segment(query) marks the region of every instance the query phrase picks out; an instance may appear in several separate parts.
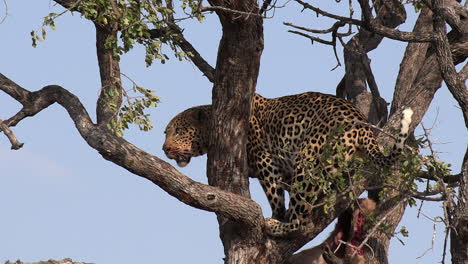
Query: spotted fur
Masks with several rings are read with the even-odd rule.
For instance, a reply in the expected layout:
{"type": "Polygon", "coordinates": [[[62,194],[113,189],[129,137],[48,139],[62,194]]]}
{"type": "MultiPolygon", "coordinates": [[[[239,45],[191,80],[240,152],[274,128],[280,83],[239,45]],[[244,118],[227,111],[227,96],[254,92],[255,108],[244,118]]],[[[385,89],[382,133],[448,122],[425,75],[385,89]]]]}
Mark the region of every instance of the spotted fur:
{"type": "MultiPolygon", "coordinates": [[[[362,152],[379,167],[388,167],[392,165],[401,152],[407,136],[412,113],[410,109],[405,110],[398,139],[389,156],[385,156],[378,147],[372,129],[367,125],[364,117],[355,106],[343,99],[331,95],[309,92],[301,94],[269,99],[256,94],[254,98],[249,130],[247,148],[250,176],[259,179],[272,209],[272,218],[267,219],[267,232],[274,236],[284,236],[306,227],[312,222],[309,216],[311,209],[310,202],[317,186],[308,178],[307,172],[316,173],[318,169],[324,174],[329,174],[339,169],[336,161],[325,167],[317,167],[317,160],[323,154],[327,140],[337,127],[341,128],[337,144],[343,147],[346,161],[349,161],[356,152],[362,152]],[[289,207],[286,213],[284,191],[289,191],[289,207]],[[310,164],[308,170],[304,170],[304,162],[310,164]],[[300,188],[291,188],[296,185],[300,188]]],[[[171,120],[166,129],[166,139],[163,149],[168,157],[176,160],[179,166],[186,166],[192,157],[206,154],[208,146],[208,136],[211,105],[192,107],[179,114],[171,120]]]]}

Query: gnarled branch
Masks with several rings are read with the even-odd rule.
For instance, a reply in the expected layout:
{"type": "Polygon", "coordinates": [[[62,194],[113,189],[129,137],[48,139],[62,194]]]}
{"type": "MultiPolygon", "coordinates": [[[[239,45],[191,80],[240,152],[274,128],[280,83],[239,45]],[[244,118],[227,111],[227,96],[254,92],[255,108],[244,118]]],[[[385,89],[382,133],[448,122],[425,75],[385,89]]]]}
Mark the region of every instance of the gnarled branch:
{"type": "Polygon", "coordinates": [[[10,121],[4,122],[8,125],[16,124],[28,116],[33,116],[54,103],[60,104],[69,114],[80,134],[90,146],[96,150],[106,159],[126,169],[135,174],[151,181],[179,200],[191,206],[204,210],[220,213],[232,219],[245,223],[255,232],[260,233],[264,222],[261,210],[258,204],[247,198],[207,185],[194,181],[186,176],[164,161],[136,147],[122,138],[115,135],[110,131],[93,123],[86,110],[77,97],[62,87],[55,85],[49,85],[36,92],[30,92],[20,87],[0,73],[0,90],[4,91],[23,104],[23,109],[10,121]]]}

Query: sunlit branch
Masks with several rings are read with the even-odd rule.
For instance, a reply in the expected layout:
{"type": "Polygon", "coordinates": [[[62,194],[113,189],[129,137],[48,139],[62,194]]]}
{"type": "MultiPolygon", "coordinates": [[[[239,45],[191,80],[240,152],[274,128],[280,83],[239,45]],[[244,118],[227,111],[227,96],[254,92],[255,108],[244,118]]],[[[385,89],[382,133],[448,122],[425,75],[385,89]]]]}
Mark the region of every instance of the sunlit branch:
{"type": "MultiPolygon", "coordinates": [[[[221,213],[234,220],[244,223],[256,233],[261,234],[261,229],[264,224],[264,220],[259,205],[247,198],[201,183],[192,180],[164,161],[143,151],[122,138],[117,136],[108,130],[93,123],[88,113],[77,97],[59,85],[49,85],[36,92],[30,92],[20,87],[4,75],[0,74],[0,90],[9,94],[17,101],[22,103],[23,107],[13,120],[16,124],[23,119],[29,116],[33,116],[55,103],[61,105],[68,113],[83,139],[106,159],[120,166],[137,175],[147,179],[181,201],[191,206],[204,210],[221,213]]],[[[6,121],[5,125],[12,125],[6,121]]]]}

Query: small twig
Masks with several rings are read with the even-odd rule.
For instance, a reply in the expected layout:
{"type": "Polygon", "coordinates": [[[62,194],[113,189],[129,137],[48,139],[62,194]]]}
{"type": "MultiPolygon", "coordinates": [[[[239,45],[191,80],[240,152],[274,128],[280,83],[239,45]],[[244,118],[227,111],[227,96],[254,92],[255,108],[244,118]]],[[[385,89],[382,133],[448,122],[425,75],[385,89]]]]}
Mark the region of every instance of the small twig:
{"type": "Polygon", "coordinates": [[[328,29],[324,30],[319,30],[311,29],[304,27],[298,26],[288,22],[283,22],[284,25],[290,26],[294,28],[303,30],[309,32],[319,34],[324,34],[332,32],[332,40],[330,41],[324,40],[317,37],[311,36],[307,34],[296,31],[290,30],[288,32],[300,35],[308,38],[312,40],[312,45],[314,40],[315,41],[316,41],[323,44],[330,45],[333,47],[334,54],[337,61],[337,65],[332,69],[332,71],[336,69],[337,67],[341,66],[341,63],[337,52],[336,45],[336,41],[337,37],[341,40],[341,36],[345,36],[349,33],[346,33],[342,34],[338,33],[338,29],[346,25],[346,23],[342,21],[336,21],[333,26],[328,29]]]}
{"type": "Polygon", "coordinates": [[[312,36],[309,35],[298,31],[292,30],[288,30],[288,32],[295,34],[300,35],[304,37],[308,38],[312,41],[312,45],[314,41],[316,41],[323,44],[328,45],[332,45],[333,47],[333,42],[331,41],[324,40],[320,38],[312,36]]]}
{"type": "Polygon", "coordinates": [[[411,42],[430,42],[435,41],[435,37],[433,33],[423,32],[408,32],[402,31],[384,26],[374,19],[366,20],[363,21],[351,18],[333,14],[320,9],[300,0],[294,0],[298,3],[302,5],[303,10],[308,9],[314,11],[318,15],[320,15],[337,20],[347,24],[352,24],[361,27],[365,28],[365,29],[380,35],[386,37],[397,40],[411,42]]]}
{"type": "MultiPolygon", "coordinates": [[[[319,34],[325,34],[333,32],[337,30],[338,28],[343,26],[347,24],[341,21],[338,21],[334,23],[330,28],[322,30],[313,29],[305,27],[295,25],[290,22],[283,22],[283,24],[289,26],[312,33],[319,34]]],[[[346,36],[350,34],[348,32],[346,33],[338,33],[338,35],[342,36],[346,36]]]]}
{"type": "Polygon", "coordinates": [[[350,23],[354,24],[359,25],[363,22],[362,21],[350,18],[337,15],[327,12],[311,5],[300,0],[294,0],[297,2],[302,5],[304,9],[310,9],[318,14],[331,18],[342,21],[346,23],[350,23]]]}
{"type": "Polygon", "coordinates": [[[252,15],[255,16],[259,16],[263,18],[267,18],[267,17],[259,13],[253,12],[252,11],[248,12],[241,11],[228,8],[221,6],[211,6],[209,7],[200,7],[199,11],[201,12],[205,12],[220,11],[228,12],[241,15],[244,15],[248,17],[252,15]]]}
{"type": "Polygon", "coordinates": [[[415,192],[414,195],[423,196],[425,197],[430,196],[436,195],[441,193],[442,192],[440,188],[440,187],[436,189],[431,191],[427,190],[422,192],[415,192]]]}
{"type": "Polygon", "coordinates": [[[349,0],[348,7],[349,5],[350,16],[348,17],[352,19],[354,14],[354,9],[352,4],[352,0],[349,0]]]}
{"type": "MultiPolygon", "coordinates": [[[[366,236],[365,238],[357,248],[356,246],[356,250],[353,252],[352,257],[359,251],[361,250],[363,246],[367,244],[367,242],[370,238],[377,230],[380,225],[387,219],[389,215],[393,213],[398,207],[398,205],[397,205],[387,212],[385,214],[374,226],[371,230],[366,236]]],[[[403,198],[405,199],[401,200],[402,203],[406,203],[407,199],[408,198],[403,198]]]]}
{"type": "Polygon", "coordinates": [[[417,259],[421,258],[426,255],[429,251],[433,250],[435,242],[436,234],[436,221],[433,221],[433,233],[431,241],[431,247],[429,248],[425,251],[419,256],[418,255],[417,259]]]}
{"type": "MultiPolygon", "coordinates": [[[[353,256],[357,253],[356,252],[360,251],[360,249],[359,247],[352,244],[348,242],[346,242],[340,239],[340,240],[337,241],[340,243],[338,247],[342,244],[343,244],[347,246],[354,249],[356,251],[354,251],[352,256],[353,256]]],[[[365,246],[371,251],[371,255],[373,259],[375,257],[375,253],[371,246],[366,243],[365,246]]]]}
{"type": "Polygon", "coordinates": [[[20,149],[24,144],[25,143],[20,143],[10,128],[0,119],[0,131],[3,131],[11,143],[11,149],[16,150],[20,149]]]}

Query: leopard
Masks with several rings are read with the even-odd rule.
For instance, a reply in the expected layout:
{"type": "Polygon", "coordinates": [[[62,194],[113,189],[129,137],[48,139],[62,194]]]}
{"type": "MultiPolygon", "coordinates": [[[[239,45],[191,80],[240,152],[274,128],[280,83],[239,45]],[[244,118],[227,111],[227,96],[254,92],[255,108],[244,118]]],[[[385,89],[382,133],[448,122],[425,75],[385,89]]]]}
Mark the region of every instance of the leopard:
{"type": "MultiPolygon", "coordinates": [[[[284,237],[294,233],[310,229],[313,225],[311,200],[317,195],[317,185],[311,176],[332,174],[340,169],[340,164],[332,158],[340,152],[347,163],[356,155],[366,156],[369,161],[378,167],[385,168],[391,167],[401,155],[411,122],[412,111],[409,107],[402,111],[401,126],[391,151],[387,155],[379,148],[374,131],[358,108],[347,100],[332,95],[315,92],[304,93],[274,98],[266,98],[256,93],[253,97],[249,122],[246,149],[250,177],[258,179],[265,193],[273,215],[265,220],[266,232],[273,237],[284,237]],[[334,144],[331,162],[326,166],[319,166],[320,157],[327,149],[327,145],[334,133],[337,139],[334,144]],[[285,191],[290,195],[287,211],[285,203],[285,191]]],[[[190,163],[191,158],[206,154],[210,145],[211,105],[203,105],[190,108],[176,115],[168,124],[165,130],[166,137],[163,146],[163,150],[168,158],[175,160],[178,166],[183,167],[190,163]]]]}

